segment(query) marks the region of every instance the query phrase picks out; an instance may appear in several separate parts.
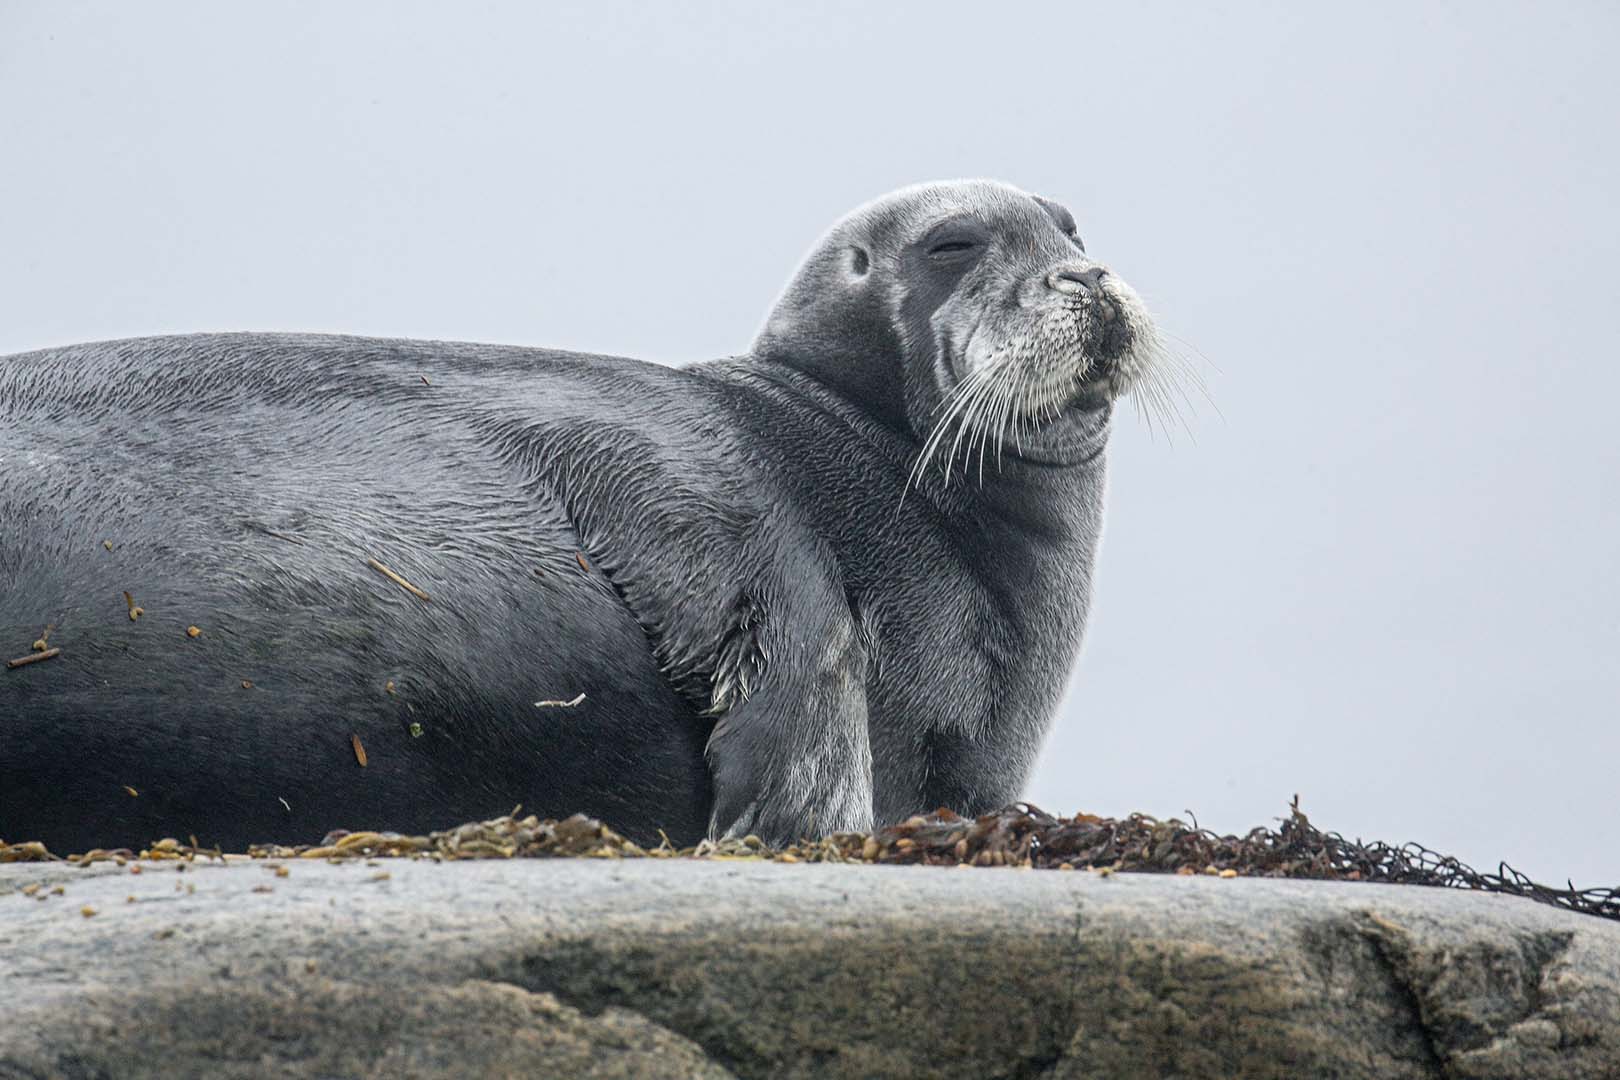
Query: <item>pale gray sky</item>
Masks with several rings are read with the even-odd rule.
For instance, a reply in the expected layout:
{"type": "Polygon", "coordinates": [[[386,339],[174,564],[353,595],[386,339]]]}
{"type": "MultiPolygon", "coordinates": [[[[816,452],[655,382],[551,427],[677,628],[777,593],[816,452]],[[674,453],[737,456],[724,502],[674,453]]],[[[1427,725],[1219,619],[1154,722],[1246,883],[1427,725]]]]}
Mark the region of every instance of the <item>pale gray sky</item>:
{"type": "Polygon", "coordinates": [[[1620,9],[1611,3],[1310,5],[850,3],[806,5],[26,3],[0,0],[0,353],[122,335],[225,329],[317,330],[538,344],[681,362],[744,350],[799,257],[834,218],[864,199],[915,180],[993,175],[1072,206],[1090,250],[1122,273],[1202,356],[1214,401],[1172,445],[1127,417],[1118,430],[1099,587],[1085,654],[1028,796],[1051,810],[1171,815],[1191,807],[1204,825],[1237,832],[1279,816],[1295,791],[1317,824],[1369,839],[1418,840],[1489,869],[1502,858],[1540,878],[1620,885],[1615,826],[1620,756],[1620,470],[1620,352],[1614,345],[1620,260],[1620,9]]]}

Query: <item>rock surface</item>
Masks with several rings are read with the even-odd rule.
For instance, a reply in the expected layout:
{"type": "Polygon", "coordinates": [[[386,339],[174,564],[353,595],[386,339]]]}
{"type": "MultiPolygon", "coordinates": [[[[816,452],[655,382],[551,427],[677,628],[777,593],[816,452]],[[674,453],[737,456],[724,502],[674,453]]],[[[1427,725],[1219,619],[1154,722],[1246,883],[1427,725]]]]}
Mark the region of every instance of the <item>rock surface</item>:
{"type": "Polygon", "coordinates": [[[34,864],[0,866],[0,1077],[879,1076],[1110,1078],[1620,1078],[1620,925],[1504,897],[1409,887],[1069,872],[645,860],[383,861],[374,864],[287,860],[285,878],[264,863],[70,867],[34,864]]]}

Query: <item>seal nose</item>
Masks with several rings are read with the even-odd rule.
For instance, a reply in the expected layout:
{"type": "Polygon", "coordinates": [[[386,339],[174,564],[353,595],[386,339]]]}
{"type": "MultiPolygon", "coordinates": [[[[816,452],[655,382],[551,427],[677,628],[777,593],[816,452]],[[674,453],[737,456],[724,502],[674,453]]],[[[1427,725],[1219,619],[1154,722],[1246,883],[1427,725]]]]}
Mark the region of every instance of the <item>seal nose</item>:
{"type": "Polygon", "coordinates": [[[1093,309],[1103,323],[1113,323],[1119,315],[1116,304],[1110,301],[1102,285],[1109,272],[1105,268],[1095,266],[1083,271],[1070,268],[1061,268],[1049,274],[1047,280],[1048,287],[1062,294],[1073,296],[1088,296],[1095,301],[1093,309]]]}
{"type": "Polygon", "coordinates": [[[1062,268],[1054,271],[1046,277],[1048,287],[1058,292],[1068,295],[1077,295],[1100,290],[1102,281],[1107,275],[1107,270],[1101,267],[1092,267],[1083,271],[1070,268],[1062,268]]]}

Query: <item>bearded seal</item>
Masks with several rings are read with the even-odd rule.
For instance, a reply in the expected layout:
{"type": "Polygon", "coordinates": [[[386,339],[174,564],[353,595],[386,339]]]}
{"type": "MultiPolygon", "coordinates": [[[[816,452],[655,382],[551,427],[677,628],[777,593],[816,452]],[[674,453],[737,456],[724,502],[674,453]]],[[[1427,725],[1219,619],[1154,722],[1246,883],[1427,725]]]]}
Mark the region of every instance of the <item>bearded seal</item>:
{"type": "Polygon", "coordinates": [[[203,843],[306,842],[339,825],[418,832],[523,806],[541,815],[591,814],[641,840],[756,834],[771,842],[870,827],[939,806],[974,815],[1018,798],[1082,639],[1102,522],[1105,455],[1114,403],[1134,387],[1154,387],[1162,349],[1136,293],[1085,251],[1068,210],[997,181],[961,181],[908,187],[854,210],[810,251],[747,354],[676,369],[630,359],[491,345],[270,334],[159,337],[43,350],[0,360],[0,640],[23,661],[47,624],[51,659],[0,671],[0,836],[76,851],[194,834],[203,843]]]}

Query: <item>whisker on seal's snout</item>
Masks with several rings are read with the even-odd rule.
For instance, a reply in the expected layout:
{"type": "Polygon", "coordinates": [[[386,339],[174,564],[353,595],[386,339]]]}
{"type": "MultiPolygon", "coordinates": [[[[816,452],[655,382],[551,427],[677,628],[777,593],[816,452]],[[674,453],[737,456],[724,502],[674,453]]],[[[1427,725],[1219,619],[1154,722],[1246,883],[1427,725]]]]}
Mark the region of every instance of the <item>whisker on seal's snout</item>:
{"type": "Polygon", "coordinates": [[[1196,411],[1195,395],[1210,398],[1204,383],[1188,358],[1167,344],[1139,306],[1116,297],[1117,314],[1130,320],[1130,347],[1117,356],[1095,355],[1095,346],[1075,329],[1082,320],[1058,320],[1056,325],[1008,342],[961,380],[936,410],[938,414],[912,467],[905,490],[917,486],[937,458],[943,465],[942,481],[948,486],[958,464],[983,487],[987,458],[999,468],[1009,441],[1020,456],[1045,427],[1059,421],[1067,408],[1086,395],[1101,393],[1113,398],[1129,397],[1139,417],[1150,432],[1163,431],[1168,439],[1177,427],[1193,436],[1187,417],[1196,411]]]}
{"type": "Polygon", "coordinates": [[[1169,441],[1173,441],[1175,428],[1179,428],[1192,439],[1197,439],[1187,418],[1198,411],[1194,393],[1214,409],[1214,402],[1203,379],[1190,360],[1182,351],[1169,347],[1158,332],[1154,331],[1139,343],[1140,358],[1134,366],[1127,395],[1132,399],[1137,414],[1151,434],[1157,429],[1169,441]]]}
{"type": "Polygon", "coordinates": [[[982,487],[985,461],[994,443],[994,459],[999,463],[1010,429],[1016,446],[1021,449],[1025,436],[1023,425],[1032,404],[1024,383],[1024,366],[1010,349],[991,358],[960,383],[941,408],[941,415],[926,439],[908,480],[907,489],[917,484],[954,429],[948,451],[941,456],[945,466],[944,479],[947,485],[959,456],[967,473],[977,454],[977,472],[982,487]]]}
{"type": "Polygon", "coordinates": [[[998,360],[983,366],[962,381],[942,408],[942,414],[924,444],[908,480],[907,489],[915,485],[925,473],[930,459],[939,450],[955,422],[956,434],[946,458],[946,482],[949,482],[950,469],[964,438],[969,438],[968,453],[972,452],[971,432],[983,429],[982,414],[987,411],[999,377],[1005,365],[998,360]]]}

